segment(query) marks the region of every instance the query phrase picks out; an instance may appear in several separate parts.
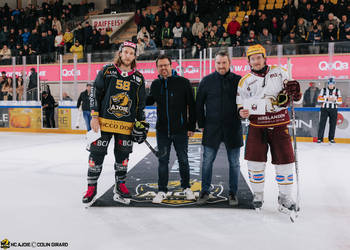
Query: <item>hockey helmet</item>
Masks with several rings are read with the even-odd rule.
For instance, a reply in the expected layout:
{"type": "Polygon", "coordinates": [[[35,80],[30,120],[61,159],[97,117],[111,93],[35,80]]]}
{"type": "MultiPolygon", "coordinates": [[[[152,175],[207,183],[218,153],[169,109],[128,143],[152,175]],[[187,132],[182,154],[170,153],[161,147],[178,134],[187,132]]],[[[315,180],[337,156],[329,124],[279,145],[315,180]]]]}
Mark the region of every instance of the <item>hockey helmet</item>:
{"type": "Polygon", "coordinates": [[[130,41],[125,41],[120,45],[119,49],[120,53],[124,47],[129,47],[134,49],[136,54],[136,44],[130,41]]]}
{"type": "Polygon", "coordinates": [[[332,84],[333,85],[337,84],[336,83],[334,79],[335,78],[329,78],[328,83],[326,84],[331,85],[332,84]]]}
{"type": "Polygon", "coordinates": [[[249,46],[246,53],[248,57],[255,54],[263,54],[264,57],[266,57],[266,52],[265,48],[261,45],[260,44],[256,44],[256,45],[249,46]]]}

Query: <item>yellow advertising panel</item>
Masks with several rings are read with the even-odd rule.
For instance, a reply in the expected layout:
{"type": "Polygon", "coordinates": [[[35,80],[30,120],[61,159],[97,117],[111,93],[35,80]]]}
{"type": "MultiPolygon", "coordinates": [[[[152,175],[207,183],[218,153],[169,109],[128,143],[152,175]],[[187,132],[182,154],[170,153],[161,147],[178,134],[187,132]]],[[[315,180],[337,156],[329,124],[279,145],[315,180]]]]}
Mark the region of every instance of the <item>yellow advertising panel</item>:
{"type": "Polygon", "coordinates": [[[41,127],[41,109],[39,108],[9,108],[9,112],[10,128],[29,128],[40,129],[41,127]]]}
{"type": "Polygon", "coordinates": [[[58,123],[59,129],[71,129],[71,109],[69,108],[59,108],[58,111],[58,123]]]}

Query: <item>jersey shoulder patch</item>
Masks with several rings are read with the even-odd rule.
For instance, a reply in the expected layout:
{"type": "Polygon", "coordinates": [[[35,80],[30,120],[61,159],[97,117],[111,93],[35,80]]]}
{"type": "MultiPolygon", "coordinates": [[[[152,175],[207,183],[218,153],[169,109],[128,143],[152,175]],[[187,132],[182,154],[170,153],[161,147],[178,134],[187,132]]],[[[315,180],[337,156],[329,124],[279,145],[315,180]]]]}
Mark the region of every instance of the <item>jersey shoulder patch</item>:
{"type": "Polygon", "coordinates": [[[103,69],[104,75],[110,75],[112,71],[116,71],[116,69],[114,65],[112,64],[107,64],[103,66],[103,69]]]}
{"type": "Polygon", "coordinates": [[[238,85],[240,87],[242,87],[246,79],[247,80],[251,75],[249,72],[248,74],[241,78],[238,85]]]}

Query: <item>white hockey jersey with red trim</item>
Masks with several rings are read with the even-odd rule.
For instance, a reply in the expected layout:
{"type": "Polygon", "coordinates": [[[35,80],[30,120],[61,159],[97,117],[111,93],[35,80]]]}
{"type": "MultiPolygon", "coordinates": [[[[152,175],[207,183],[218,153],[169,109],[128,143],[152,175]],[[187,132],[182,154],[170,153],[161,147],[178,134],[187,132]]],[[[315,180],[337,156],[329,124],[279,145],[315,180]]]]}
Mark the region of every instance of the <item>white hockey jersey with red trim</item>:
{"type": "Polygon", "coordinates": [[[286,107],[279,107],[277,104],[277,97],[278,95],[284,87],[283,82],[284,80],[288,80],[288,75],[286,70],[280,67],[276,66],[269,66],[266,75],[258,75],[252,72],[247,74],[240,80],[237,93],[237,99],[236,99],[238,108],[243,107],[245,100],[252,98],[255,99],[265,99],[266,107],[266,115],[250,115],[249,119],[250,121],[250,125],[260,127],[271,127],[283,125],[288,124],[290,119],[289,118],[288,112],[286,107]]]}

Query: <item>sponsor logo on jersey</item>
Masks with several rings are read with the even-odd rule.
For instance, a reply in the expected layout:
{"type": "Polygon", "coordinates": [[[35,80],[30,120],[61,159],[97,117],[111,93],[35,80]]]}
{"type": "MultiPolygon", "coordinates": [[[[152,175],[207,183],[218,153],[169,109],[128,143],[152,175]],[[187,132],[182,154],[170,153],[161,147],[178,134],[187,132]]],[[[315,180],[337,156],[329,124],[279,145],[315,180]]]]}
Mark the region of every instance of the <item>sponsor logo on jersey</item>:
{"type": "Polygon", "coordinates": [[[251,91],[251,90],[250,86],[254,84],[254,83],[258,81],[256,79],[254,80],[246,85],[249,85],[247,87],[247,91],[251,91]]]}
{"type": "MultiPolygon", "coordinates": [[[[194,200],[186,200],[186,196],[181,185],[181,181],[170,181],[168,186],[169,190],[166,194],[167,198],[162,201],[161,205],[174,206],[179,206],[192,205],[197,202],[194,200]]],[[[146,183],[140,184],[136,187],[136,195],[132,197],[139,202],[148,202],[152,200],[156,195],[158,191],[158,185],[155,183],[146,183]]],[[[215,203],[227,200],[227,198],[222,195],[224,189],[222,185],[213,184],[212,186],[214,187],[210,194],[208,203],[215,203]]],[[[201,182],[197,180],[190,180],[191,189],[198,198],[201,186],[201,182]]]]}
{"type": "Polygon", "coordinates": [[[115,115],[118,118],[125,116],[129,116],[132,103],[132,102],[127,93],[128,92],[124,92],[110,97],[110,103],[109,108],[107,111],[111,114],[115,115]]]}

